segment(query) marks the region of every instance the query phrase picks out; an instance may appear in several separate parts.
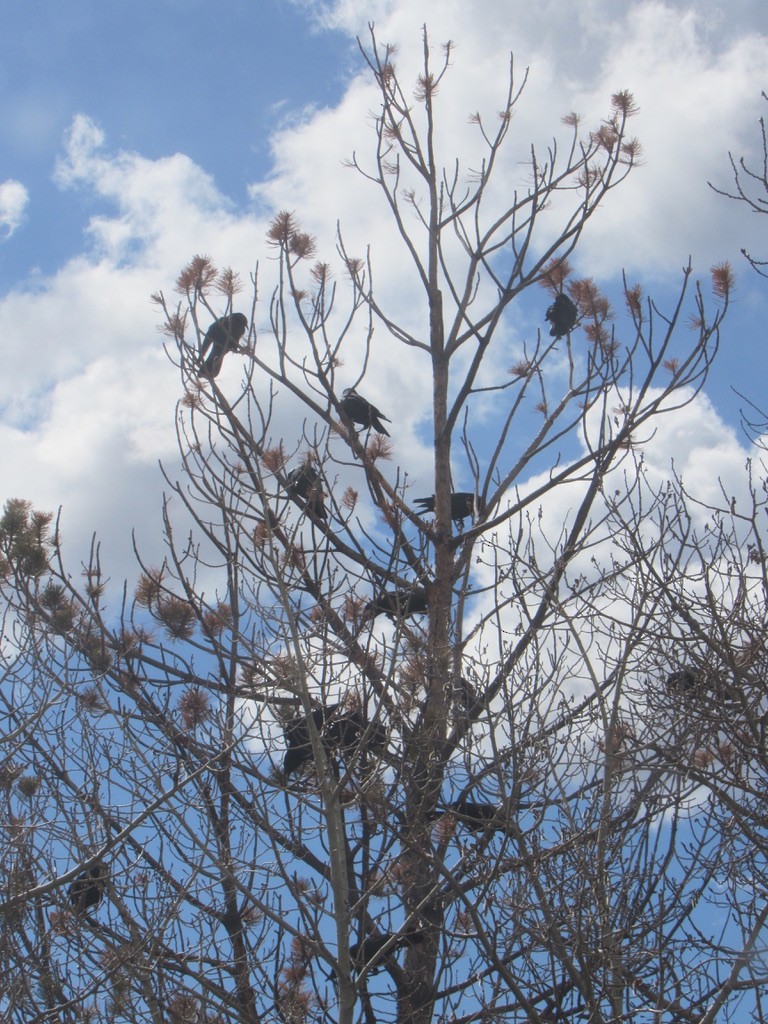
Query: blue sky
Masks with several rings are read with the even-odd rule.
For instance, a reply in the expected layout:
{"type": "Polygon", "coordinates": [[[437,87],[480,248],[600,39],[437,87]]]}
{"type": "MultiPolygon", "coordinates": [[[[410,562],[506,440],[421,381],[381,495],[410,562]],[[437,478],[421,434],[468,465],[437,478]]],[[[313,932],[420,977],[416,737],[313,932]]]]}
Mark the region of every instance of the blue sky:
{"type": "MultiPolygon", "coordinates": [[[[515,175],[533,143],[542,148],[561,131],[560,116],[575,108],[592,124],[605,115],[612,91],[630,87],[642,108],[634,128],[645,146],[645,163],[594,218],[574,262],[579,275],[590,275],[616,296],[622,267],[663,305],[672,301],[689,254],[703,282],[712,263],[729,258],[737,271],[737,290],[705,406],[696,407],[668,445],[656,443],[658,466],[674,457],[696,475],[739,473],[748,452],[738,430],[737,388],[761,403],[768,374],[765,333],[768,287],[745,267],[739,249],[768,256],[768,223],[710,192],[707,179],[729,186],[728,150],[757,159],[761,90],[768,87],[768,13],[762,0],[686,4],[673,0],[590,0],[577,8],[563,0],[526,4],[500,0],[371,0],[366,6],[349,0],[225,0],[215,5],[189,0],[69,0],[65,3],[8,4],[0,46],[0,337],[5,369],[0,385],[0,440],[5,454],[3,497],[26,496],[45,509],[63,506],[64,533],[79,558],[95,529],[104,540],[114,577],[132,574],[131,526],[149,547],[157,543],[162,483],[156,461],[175,462],[173,419],[179,381],[163,354],[150,292],[171,292],[177,271],[197,251],[248,275],[259,259],[270,285],[265,227],[276,210],[290,208],[319,240],[321,254],[333,259],[337,219],[355,252],[371,245],[381,294],[407,323],[418,324],[423,313],[374,194],[341,163],[354,149],[364,160],[373,150],[369,113],[377,105],[354,41],[374,19],[380,38],[399,43],[398,65],[407,80],[416,74],[422,23],[427,22],[433,42],[456,41],[453,66],[442,92],[445,154],[459,153],[468,171],[478,154],[466,115],[476,109],[492,115],[503,98],[509,50],[531,74],[515,122],[506,174],[515,175]]],[[[376,345],[376,366],[368,391],[397,424],[396,448],[409,451],[409,470],[419,494],[430,492],[430,451],[419,422],[424,371],[387,340],[376,345]]],[[[495,367],[505,366],[539,327],[547,299],[543,292],[525,297],[501,333],[495,367]]],[[[236,392],[241,374],[235,359],[222,379],[236,392]]]]}
{"type": "Polygon", "coordinates": [[[116,0],[74,0],[65,4],[38,2],[8,6],[0,46],[0,80],[4,100],[0,109],[0,163],[2,178],[22,181],[32,196],[25,231],[18,233],[13,245],[0,248],[0,288],[12,286],[34,267],[48,274],[82,246],[82,232],[92,211],[86,199],[64,198],[51,180],[51,172],[74,114],[82,111],[105,128],[113,147],[135,150],[151,160],[181,151],[215,175],[217,186],[236,203],[244,203],[246,184],[267,174],[270,168],[269,133],[282,119],[310,104],[334,104],[342,91],[352,52],[349,36],[333,29],[319,34],[307,14],[284,0],[225,0],[216,6],[195,0],[138,0],[127,5],[116,0]]]}

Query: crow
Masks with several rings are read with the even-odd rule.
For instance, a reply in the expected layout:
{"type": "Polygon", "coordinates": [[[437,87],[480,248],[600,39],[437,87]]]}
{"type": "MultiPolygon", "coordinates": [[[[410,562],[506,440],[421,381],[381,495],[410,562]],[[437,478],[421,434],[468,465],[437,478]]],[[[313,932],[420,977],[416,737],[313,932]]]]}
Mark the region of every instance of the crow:
{"type": "Polygon", "coordinates": [[[368,621],[375,618],[381,614],[386,614],[393,622],[397,619],[417,614],[425,614],[428,610],[428,600],[425,588],[419,586],[406,590],[383,591],[380,595],[371,599],[366,605],[363,614],[363,620],[368,621]]]}
{"type": "MultiPolygon", "coordinates": [[[[359,750],[362,737],[368,731],[365,748],[378,757],[387,749],[387,730],[379,723],[369,728],[359,710],[343,711],[340,704],[331,704],[326,707],[314,709],[311,714],[316,728],[320,733],[326,751],[329,755],[336,751],[348,762],[359,750]]],[[[307,716],[301,716],[286,723],[284,729],[288,745],[284,756],[283,774],[287,778],[313,758],[313,754],[307,716]]]]}
{"type": "Polygon", "coordinates": [[[215,321],[207,330],[200,353],[201,363],[199,375],[212,379],[218,376],[223,364],[224,356],[229,352],[237,351],[239,342],[247,328],[248,321],[243,313],[234,313],[222,317],[215,321]]]}
{"type": "Polygon", "coordinates": [[[690,669],[681,669],[670,674],[665,681],[665,685],[671,690],[679,692],[691,693],[697,689],[698,681],[696,674],[690,669]]]}
{"type": "MultiPolygon", "coordinates": [[[[313,754],[307,716],[302,716],[290,720],[285,725],[284,730],[288,746],[284,756],[283,769],[283,774],[287,778],[308,761],[312,760],[313,754]]],[[[326,711],[330,711],[338,705],[334,705],[328,709],[322,708],[314,709],[311,713],[317,731],[321,731],[325,720],[326,711]]]]}
{"type": "MultiPolygon", "coordinates": [[[[429,816],[430,820],[434,820],[447,814],[453,815],[458,823],[473,831],[483,832],[490,827],[495,831],[500,830],[505,831],[507,827],[507,810],[505,806],[488,802],[480,802],[464,799],[459,799],[446,804],[443,810],[435,810],[429,816]]],[[[520,809],[525,809],[531,807],[530,803],[522,802],[515,805],[520,809]]]]}
{"type": "MultiPolygon", "coordinates": [[[[359,971],[366,965],[374,961],[368,972],[371,975],[377,973],[387,966],[386,959],[378,959],[384,947],[396,933],[381,933],[367,936],[361,942],[350,944],[350,956],[355,970],[359,971]]],[[[423,929],[412,929],[398,937],[387,953],[387,957],[406,945],[415,945],[425,940],[425,934],[423,929]]],[[[337,977],[335,969],[331,968],[327,976],[337,986],[337,977]]]]}
{"type": "Polygon", "coordinates": [[[545,319],[551,323],[550,335],[558,339],[572,330],[577,320],[578,310],[573,301],[563,293],[559,293],[556,297],[554,303],[546,310],[545,319]]]}
{"type": "Polygon", "coordinates": [[[383,424],[382,420],[389,422],[389,418],[385,416],[374,406],[361,396],[353,389],[348,388],[344,391],[340,406],[352,422],[366,428],[371,428],[386,436],[390,436],[383,424]]]}
{"type": "Polygon", "coordinates": [[[447,804],[447,810],[455,816],[460,823],[466,825],[467,828],[478,831],[484,831],[487,826],[493,823],[495,828],[504,829],[504,824],[500,819],[503,809],[497,804],[460,799],[447,804]]]}
{"type": "Polygon", "coordinates": [[[98,906],[103,897],[109,873],[107,867],[102,863],[98,862],[79,874],[75,880],[69,885],[68,891],[70,902],[77,913],[83,912],[92,907],[98,906]]]}
{"type": "Polygon", "coordinates": [[[466,712],[472,708],[476,699],[476,694],[472,685],[466,678],[462,677],[453,683],[452,692],[452,696],[458,708],[466,712]]]}
{"type": "Polygon", "coordinates": [[[338,715],[334,715],[327,727],[326,735],[329,746],[339,750],[345,759],[349,769],[349,759],[353,757],[360,748],[362,737],[366,736],[364,749],[379,758],[387,748],[387,731],[380,721],[372,725],[365,722],[360,710],[353,710],[338,715]]]}
{"type": "MultiPolygon", "coordinates": [[[[385,961],[377,959],[383,948],[393,938],[394,933],[383,933],[367,936],[360,942],[350,945],[350,955],[356,966],[362,967],[372,961],[376,961],[371,968],[368,973],[373,975],[385,967],[385,961]]],[[[407,945],[415,945],[424,941],[425,937],[424,929],[413,929],[402,934],[390,949],[388,955],[407,945]]]]}
{"type": "Polygon", "coordinates": [[[724,703],[740,703],[740,690],[736,682],[729,683],[712,672],[703,671],[696,671],[690,668],[683,668],[670,674],[665,681],[667,688],[673,692],[687,696],[697,693],[709,695],[724,703]]]}
{"type": "MultiPolygon", "coordinates": [[[[481,498],[470,492],[455,492],[450,495],[451,520],[456,523],[462,524],[466,518],[485,514],[485,505],[481,498]]],[[[417,498],[413,501],[414,506],[421,506],[417,511],[422,515],[426,513],[435,511],[435,495],[429,497],[417,498]]]]}
{"type": "Polygon", "coordinates": [[[327,512],[324,502],[319,473],[311,462],[306,462],[302,465],[297,467],[288,474],[288,483],[287,490],[289,495],[302,501],[306,509],[317,518],[327,520],[327,512]]]}

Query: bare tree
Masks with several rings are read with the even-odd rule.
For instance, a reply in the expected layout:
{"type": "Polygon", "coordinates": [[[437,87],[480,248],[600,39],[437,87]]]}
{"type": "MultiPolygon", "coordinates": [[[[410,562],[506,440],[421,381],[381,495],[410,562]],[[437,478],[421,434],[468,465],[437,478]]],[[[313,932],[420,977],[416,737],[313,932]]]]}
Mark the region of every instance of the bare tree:
{"type": "MultiPolygon", "coordinates": [[[[759,119],[762,152],[760,166],[756,169],[748,166],[743,156],[736,159],[732,153],[728,153],[732,171],[734,192],[718,188],[709,182],[710,186],[718,194],[745,204],[748,209],[757,214],[768,215],[768,141],[764,116],[759,119]]],[[[758,259],[750,254],[746,249],[741,249],[742,253],[754,270],[764,277],[768,276],[768,261],[758,259]]],[[[762,91],[762,98],[768,101],[768,95],[762,91]]]]}
{"type": "MultiPolygon", "coordinates": [[[[753,214],[768,215],[768,137],[766,133],[765,120],[762,116],[759,120],[761,151],[761,166],[759,170],[754,169],[748,165],[744,156],[736,159],[731,151],[728,155],[733,177],[733,192],[708,184],[717,194],[744,204],[753,214]]],[[[747,405],[742,410],[742,424],[744,431],[751,441],[765,450],[765,436],[768,431],[768,416],[762,407],[758,405],[749,397],[737,392],[747,405]]],[[[763,277],[767,277],[768,262],[753,257],[746,249],[742,247],[741,252],[755,271],[763,277]]],[[[762,92],[762,98],[768,101],[768,94],[762,92]]]]}
{"type": "Polygon", "coordinates": [[[372,161],[350,161],[384,197],[421,297],[428,334],[416,335],[374,293],[371,260],[349,254],[343,236],[325,262],[293,213],[276,215],[269,234],[274,274],[262,330],[258,277],[254,275],[247,336],[234,336],[238,275],[199,255],[179,274],[177,303],[157,295],[184,389],[178,408],[179,473],[166,471],[165,562],[142,566],[137,586],[114,608],[96,545],[79,582],[66,569],[57,524],[22,501],[8,502],[0,526],[4,627],[2,814],[2,1019],[11,1022],[397,1022],[711,1020],[726,1006],[763,1021],[765,871],[765,471],[751,466],[749,509],[724,492],[722,508],[704,507],[674,477],[657,484],[645,472],[643,448],[670,412],[694,401],[714,359],[732,281],[727,265],[713,268],[713,299],[684,271],[677,305],[665,312],[627,283],[620,320],[592,280],[575,278],[568,260],[594,210],[634,167],[640,150],[626,128],[635,108],[629,92],[615,94],[606,120],[588,132],[569,114],[570,145],[530,154],[527,182],[501,207],[492,183],[523,88],[512,72],[497,125],[473,115],[486,155],[475,174],[438,163],[438,92],[452,57],[447,45],[437,66],[427,40],[413,104],[392,59],[372,34],[365,56],[380,96],[372,161]],[[405,454],[370,401],[369,361],[383,339],[413,356],[430,384],[435,497],[410,493],[405,454]],[[506,372],[499,370],[498,339],[529,288],[549,317],[506,372]],[[218,386],[219,357],[244,364],[244,385],[233,400],[218,386]],[[481,425],[480,407],[494,410],[492,435],[481,425]]]}

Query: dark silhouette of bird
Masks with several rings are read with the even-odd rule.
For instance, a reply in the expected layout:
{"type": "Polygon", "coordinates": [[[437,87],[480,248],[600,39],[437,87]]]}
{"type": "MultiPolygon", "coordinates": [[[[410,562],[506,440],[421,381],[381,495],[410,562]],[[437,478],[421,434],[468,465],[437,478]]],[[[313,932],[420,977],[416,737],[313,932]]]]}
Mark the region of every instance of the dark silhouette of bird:
{"type": "Polygon", "coordinates": [[[239,343],[247,328],[248,322],[244,314],[240,313],[233,313],[224,316],[215,321],[206,332],[200,352],[201,364],[199,374],[212,379],[217,377],[222,367],[224,358],[227,353],[237,351],[239,343]]]}
{"type": "Polygon", "coordinates": [[[73,908],[77,912],[83,912],[100,904],[104,894],[109,873],[107,867],[102,862],[97,862],[87,869],[81,872],[68,888],[68,895],[73,908]]]}
{"type": "MultiPolygon", "coordinates": [[[[308,716],[303,715],[287,722],[284,727],[285,734],[288,745],[284,756],[283,767],[283,775],[288,778],[307,762],[313,760],[313,753],[308,722],[308,716]]],[[[318,731],[322,730],[327,708],[318,708],[311,711],[311,716],[318,731]]]]}
{"type": "Polygon", "coordinates": [[[681,669],[670,674],[665,681],[665,685],[671,690],[679,692],[691,693],[697,689],[698,681],[696,673],[690,669],[681,669]]]}
{"type": "Polygon", "coordinates": [[[689,697],[697,693],[703,696],[708,695],[724,703],[739,703],[741,699],[741,690],[736,682],[729,683],[712,671],[703,670],[699,671],[686,667],[670,674],[665,680],[665,684],[670,691],[689,697]]]}
{"type": "Polygon", "coordinates": [[[387,731],[381,722],[366,723],[361,712],[357,709],[344,712],[336,712],[328,723],[326,729],[328,747],[339,751],[344,758],[348,768],[350,759],[363,750],[379,758],[387,748],[387,731]],[[360,747],[365,736],[364,748],[360,747]]]}
{"type": "Polygon", "coordinates": [[[550,335],[557,339],[570,332],[575,325],[578,315],[578,309],[573,301],[563,293],[559,293],[556,297],[554,303],[546,310],[545,319],[551,323],[550,335]]]}
{"type": "MultiPolygon", "coordinates": [[[[311,713],[316,728],[320,734],[327,755],[339,754],[350,768],[350,760],[360,751],[361,742],[365,734],[365,750],[378,757],[383,754],[387,746],[387,731],[380,722],[368,726],[359,710],[344,710],[341,704],[332,704],[322,708],[315,708],[311,713]]],[[[313,760],[313,752],[307,715],[287,721],[284,730],[288,746],[284,755],[283,774],[287,778],[304,765],[313,760]]]]}
{"type": "Polygon", "coordinates": [[[413,588],[389,591],[384,591],[376,597],[372,598],[366,605],[363,614],[363,621],[369,621],[381,614],[387,615],[392,621],[414,615],[426,613],[429,609],[426,589],[417,586],[413,588]]]}
{"type": "MultiPolygon", "coordinates": [[[[385,946],[395,934],[389,932],[366,936],[361,942],[357,942],[350,945],[350,956],[353,967],[359,973],[367,964],[371,964],[367,974],[376,974],[386,967],[388,958],[399,949],[409,945],[413,946],[423,942],[426,937],[424,929],[412,928],[397,937],[385,956],[379,959],[381,952],[385,946]]],[[[337,975],[335,969],[331,968],[327,977],[337,986],[337,975]]]]}
{"type": "MultiPolygon", "coordinates": [[[[453,492],[450,499],[451,520],[456,523],[462,524],[466,518],[485,514],[485,505],[481,498],[470,492],[453,492]]],[[[435,496],[414,499],[414,506],[422,506],[416,510],[422,515],[426,513],[435,511],[435,496]]]]}
{"type": "Polygon", "coordinates": [[[318,518],[325,520],[327,515],[321,483],[320,476],[316,468],[310,462],[306,462],[291,471],[288,475],[288,483],[287,490],[290,495],[302,501],[306,509],[318,518]]]}
{"type": "MultiPolygon", "coordinates": [[[[383,933],[367,936],[360,942],[350,945],[350,957],[358,969],[374,960],[368,974],[376,973],[386,966],[386,957],[380,960],[377,959],[383,948],[393,937],[394,933],[383,933]]],[[[423,929],[412,929],[399,936],[394,944],[390,949],[388,955],[407,945],[415,945],[423,942],[426,936],[423,929]]]]}
{"type": "Polygon", "coordinates": [[[348,388],[344,391],[340,406],[352,422],[365,428],[371,428],[386,436],[390,436],[383,424],[382,420],[389,422],[389,418],[385,416],[374,406],[361,396],[353,389],[348,388]]]}
{"type": "MultiPolygon", "coordinates": [[[[460,824],[473,831],[482,832],[490,828],[495,831],[506,831],[508,827],[508,808],[503,804],[476,801],[464,799],[458,799],[446,804],[443,808],[436,809],[428,815],[429,820],[435,820],[449,814],[460,824]]],[[[528,802],[516,802],[515,807],[521,810],[530,808],[535,805],[528,802]]]]}
{"type": "Polygon", "coordinates": [[[457,705],[466,711],[474,705],[477,695],[473,686],[465,677],[460,677],[453,682],[452,692],[453,698],[457,705]]]}
{"type": "Polygon", "coordinates": [[[505,824],[502,818],[503,810],[499,805],[487,802],[479,802],[463,799],[459,799],[448,804],[446,810],[456,817],[458,821],[470,829],[483,832],[489,824],[494,823],[495,828],[503,829],[505,824]]]}

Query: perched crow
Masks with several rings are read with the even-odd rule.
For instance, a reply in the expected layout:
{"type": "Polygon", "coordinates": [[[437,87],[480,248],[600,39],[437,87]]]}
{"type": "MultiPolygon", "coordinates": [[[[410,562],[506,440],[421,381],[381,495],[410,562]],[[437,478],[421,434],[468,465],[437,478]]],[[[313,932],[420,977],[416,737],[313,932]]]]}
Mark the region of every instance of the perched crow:
{"type": "MultiPolygon", "coordinates": [[[[315,726],[321,734],[324,746],[328,753],[338,752],[346,761],[354,756],[359,749],[362,736],[369,728],[359,710],[344,711],[338,703],[322,708],[313,709],[312,716],[315,726]]],[[[313,758],[313,753],[307,717],[301,716],[286,723],[284,730],[288,746],[284,756],[283,773],[286,778],[313,758]]],[[[370,728],[366,741],[366,749],[377,756],[383,754],[387,745],[387,733],[383,725],[378,723],[370,728]]]]}
{"type": "Polygon", "coordinates": [[[98,906],[103,897],[108,876],[108,868],[103,864],[98,862],[79,874],[77,878],[70,884],[68,891],[70,902],[76,912],[83,912],[92,907],[98,906]]]}
{"type": "Polygon", "coordinates": [[[428,609],[427,591],[422,587],[417,587],[407,590],[383,591],[379,596],[372,599],[366,604],[363,614],[363,620],[368,621],[375,618],[381,614],[385,614],[393,621],[413,615],[426,613],[428,609]]]}
{"type": "Polygon", "coordinates": [[[740,703],[740,689],[736,682],[729,683],[714,673],[706,671],[697,671],[690,668],[684,668],[671,673],[664,682],[667,688],[676,693],[688,696],[697,693],[714,697],[724,703],[740,703]]]}
{"type": "Polygon", "coordinates": [[[452,693],[453,699],[458,707],[464,711],[469,711],[473,706],[477,696],[471,683],[465,677],[461,677],[453,683],[452,693]]]}
{"type": "MultiPolygon", "coordinates": [[[[393,936],[393,932],[367,936],[362,942],[355,943],[350,946],[350,954],[353,961],[358,968],[362,968],[365,964],[376,960],[381,951],[393,936]]],[[[423,929],[413,929],[398,937],[396,943],[389,949],[389,955],[406,945],[415,945],[424,941],[425,935],[423,929]]],[[[385,965],[386,961],[382,960],[374,963],[368,974],[378,973],[385,965]]]]}
{"type": "Polygon", "coordinates": [[[360,748],[361,741],[365,733],[365,749],[378,757],[382,755],[387,747],[387,732],[384,726],[378,722],[372,725],[365,722],[363,716],[358,709],[334,715],[328,724],[326,733],[329,746],[339,750],[347,762],[360,748]]]}
{"type": "Polygon", "coordinates": [[[218,376],[223,364],[224,356],[229,352],[237,350],[239,342],[247,328],[248,321],[243,313],[233,313],[216,320],[207,330],[200,353],[201,360],[200,375],[213,379],[218,376]]]}
{"type": "Polygon", "coordinates": [[[309,760],[311,760],[312,754],[311,745],[307,744],[306,748],[289,746],[285,753],[283,763],[283,774],[287,780],[296,771],[309,760]]]}
{"type": "Polygon", "coordinates": [[[544,318],[551,323],[550,335],[557,339],[570,332],[576,323],[578,312],[577,308],[573,301],[563,293],[559,293],[556,297],[554,302],[547,310],[544,318]]]}
{"type": "Polygon", "coordinates": [[[386,436],[390,435],[381,421],[385,420],[389,423],[389,419],[353,389],[344,390],[340,406],[352,422],[366,428],[372,428],[386,436]]]}
{"type": "MultiPolygon", "coordinates": [[[[469,492],[453,492],[451,496],[451,520],[461,525],[466,518],[484,514],[485,509],[483,500],[469,492]]],[[[418,510],[421,515],[435,511],[435,495],[428,497],[418,498],[413,501],[414,506],[421,506],[418,510]]]]}
{"type": "Polygon", "coordinates": [[[297,467],[289,473],[287,490],[291,496],[302,500],[307,510],[320,519],[327,520],[327,511],[325,507],[319,473],[311,462],[306,462],[302,465],[297,467]]]}
{"type": "MultiPolygon", "coordinates": [[[[506,831],[508,825],[507,818],[507,808],[503,805],[487,802],[479,802],[463,799],[458,799],[445,805],[444,809],[437,809],[429,815],[430,820],[434,820],[448,814],[455,818],[458,823],[473,831],[483,832],[489,829],[506,831]]],[[[515,806],[520,809],[526,809],[536,805],[525,802],[519,802],[515,806]]]]}
{"type": "Polygon", "coordinates": [[[490,824],[495,822],[495,828],[504,828],[504,824],[500,819],[502,808],[497,804],[459,799],[447,805],[447,810],[455,816],[460,823],[473,830],[482,831],[490,824]]]}
{"type": "Polygon", "coordinates": [[[696,690],[698,683],[697,675],[690,669],[682,669],[672,673],[667,677],[665,684],[669,689],[680,692],[690,693],[696,690]]]}
{"type": "MultiPolygon", "coordinates": [[[[291,720],[286,723],[284,730],[288,746],[284,756],[283,773],[286,778],[308,761],[312,760],[313,754],[307,716],[302,716],[291,720]]],[[[317,708],[312,711],[312,718],[317,729],[322,730],[326,713],[332,709],[317,708]]],[[[333,704],[332,708],[338,706],[333,704]]]]}

